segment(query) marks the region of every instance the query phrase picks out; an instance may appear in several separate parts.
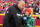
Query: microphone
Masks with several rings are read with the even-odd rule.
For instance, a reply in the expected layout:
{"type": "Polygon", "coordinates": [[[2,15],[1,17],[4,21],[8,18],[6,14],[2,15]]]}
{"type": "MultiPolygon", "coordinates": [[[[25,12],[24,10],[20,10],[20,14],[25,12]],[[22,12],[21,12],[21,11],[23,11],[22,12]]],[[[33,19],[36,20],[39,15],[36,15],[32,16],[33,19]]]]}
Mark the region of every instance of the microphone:
{"type": "Polygon", "coordinates": [[[27,20],[27,17],[23,17],[23,20],[27,20]]]}
{"type": "Polygon", "coordinates": [[[24,27],[27,25],[27,21],[26,23],[27,19],[26,15],[24,15],[23,19],[23,23],[24,27]]]}

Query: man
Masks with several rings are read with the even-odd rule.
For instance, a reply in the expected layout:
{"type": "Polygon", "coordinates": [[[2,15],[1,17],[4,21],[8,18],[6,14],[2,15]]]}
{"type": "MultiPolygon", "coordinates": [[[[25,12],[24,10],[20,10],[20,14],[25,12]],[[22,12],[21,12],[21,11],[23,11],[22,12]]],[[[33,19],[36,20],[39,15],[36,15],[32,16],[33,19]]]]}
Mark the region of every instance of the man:
{"type": "Polygon", "coordinates": [[[9,8],[8,9],[4,17],[3,22],[3,27],[21,27],[21,23],[22,25],[21,21],[22,21],[20,16],[21,12],[21,11],[24,7],[25,6],[25,2],[23,1],[21,1],[17,4],[15,4],[9,8]]]}
{"type": "Polygon", "coordinates": [[[26,22],[23,23],[26,24],[22,26],[25,27],[23,26],[27,27],[35,27],[35,20],[32,16],[31,13],[31,9],[27,8],[25,10],[25,17],[22,19],[26,22]]]}

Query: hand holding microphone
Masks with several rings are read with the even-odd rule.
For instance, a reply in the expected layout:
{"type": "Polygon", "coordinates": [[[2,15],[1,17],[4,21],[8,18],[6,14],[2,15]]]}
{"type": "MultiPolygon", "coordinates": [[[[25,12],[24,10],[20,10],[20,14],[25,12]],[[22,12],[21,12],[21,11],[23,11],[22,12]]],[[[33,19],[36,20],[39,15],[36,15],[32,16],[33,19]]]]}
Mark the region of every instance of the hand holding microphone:
{"type": "Polygon", "coordinates": [[[23,23],[24,27],[28,24],[27,23],[26,20],[27,22],[27,17],[24,15],[23,19],[23,23]]]}

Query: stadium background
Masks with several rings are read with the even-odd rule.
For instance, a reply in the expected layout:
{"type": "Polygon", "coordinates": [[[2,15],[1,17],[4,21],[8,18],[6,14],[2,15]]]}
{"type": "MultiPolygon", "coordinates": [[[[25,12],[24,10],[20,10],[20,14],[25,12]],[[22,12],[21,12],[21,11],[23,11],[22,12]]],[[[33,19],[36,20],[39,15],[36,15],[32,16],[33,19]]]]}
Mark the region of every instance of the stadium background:
{"type": "MultiPolygon", "coordinates": [[[[33,18],[35,18],[35,27],[40,27],[40,4],[40,0],[23,0],[25,3],[25,8],[23,9],[28,8],[30,8],[32,10],[32,14],[31,12],[33,18]],[[39,8],[39,9],[35,10],[36,7],[39,8]]],[[[3,24],[2,24],[5,13],[9,7],[13,5],[14,4],[18,3],[20,0],[0,0],[0,27],[2,27],[3,24]]]]}

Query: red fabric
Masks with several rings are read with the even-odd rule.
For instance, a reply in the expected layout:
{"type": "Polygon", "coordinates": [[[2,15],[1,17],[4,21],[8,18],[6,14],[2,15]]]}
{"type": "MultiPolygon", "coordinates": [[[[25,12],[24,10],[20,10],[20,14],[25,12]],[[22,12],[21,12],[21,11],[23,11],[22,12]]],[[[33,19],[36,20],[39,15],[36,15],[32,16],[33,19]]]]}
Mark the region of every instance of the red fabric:
{"type": "Polygon", "coordinates": [[[0,7],[0,11],[1,10],[4,8],[0,7]]]}
{"type": "Polygon", "coordinates": [[[3,22],[3,18],[5,17],[0,15],[0,24],[4,23],[3,22]]]}
{"type": "Polygon", "coordinates": [[[31,9],[27,8],[25,10],[29,12],[30,15],[31,13],[31,9]]]}
{"type": "Polygon", "coordinates": [[[22,11],[24,14],[24,9],[22,11]]]}
{"type": "Polygon", "coordinates": [[[1,4],[1,0],[0,2],[1,4]]]}
{"type": "Polygon", "coordinates": [[[1,6],[0,9],[1,11],[1,6]]]}
{"type": "Polygon", "coordinates": [[[40,2],[38,3],[39,5],[40,3],[40,2]]]}
{"type": "Polygon", "coordinates": [[[40,19],[36,19],[35,21],[35,25],[39,25],[40,27],[40,19]]]}
{"type": "Polygon", "coordinates": [[[40,18],[39,20],[39,27],[40,25],[40,18]]]}
{"type": "Polygon", "coordinates": [[[37,18],[35,21],[35,25],[40,25],[38,24],[39,20],[37,18]]]}
{"type": "Polygon", "coordinates": [[[30,15],[31,13],[31,9],[27,8],[24,10],[24,8],[22,12],[24,13],[25,10],[29,12],[30,15]]]}

